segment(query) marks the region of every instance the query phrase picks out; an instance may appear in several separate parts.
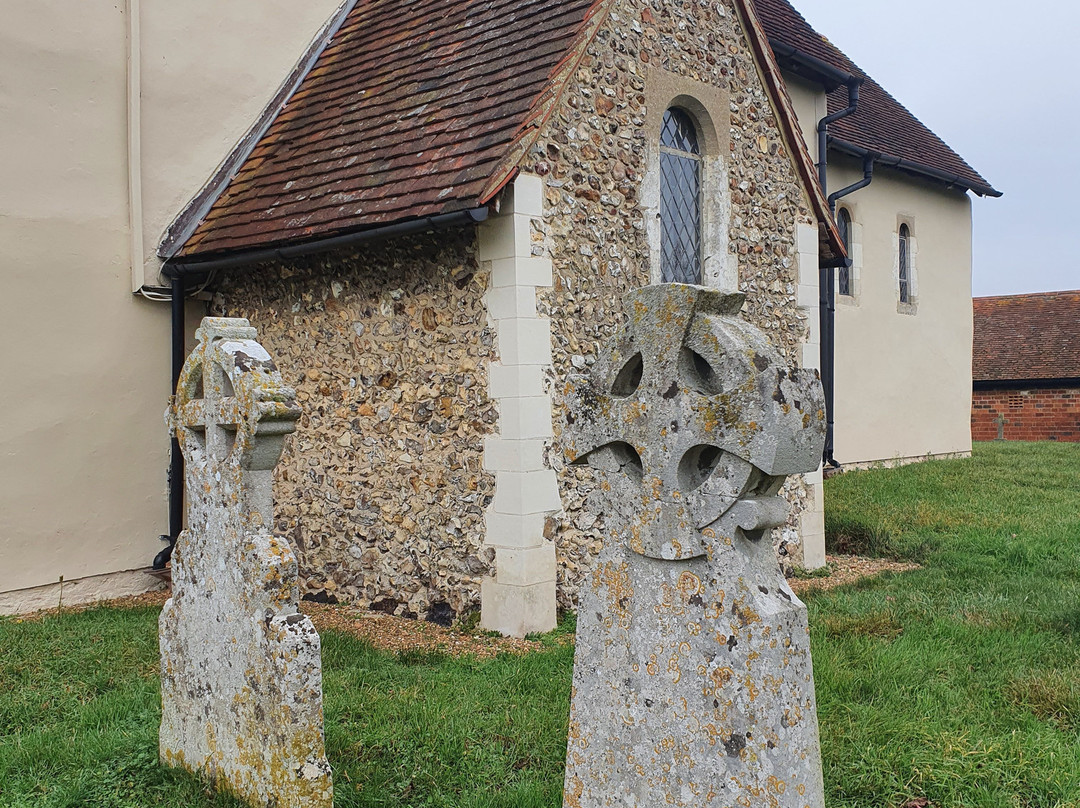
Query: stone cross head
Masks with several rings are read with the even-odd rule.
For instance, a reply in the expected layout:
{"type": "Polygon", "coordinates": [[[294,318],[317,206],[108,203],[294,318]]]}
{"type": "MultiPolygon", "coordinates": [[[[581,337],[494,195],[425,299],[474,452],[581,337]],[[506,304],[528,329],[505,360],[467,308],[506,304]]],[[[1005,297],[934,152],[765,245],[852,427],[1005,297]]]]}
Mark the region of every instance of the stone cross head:
{"type": "Polygon", "coordinates": [[[248,470],[272,469],[280,457],[283,436],[293,431],[300,412],[295,403],[295,392],[285,384],[271,357],[256,340],[257,332],[246,319],[205,318],[196,332],[198,344],[183,366],[171,415],[171,423],[189,461],[203,456],[212,464],[237,464],[248,470]]]}
{"type": "Polygon", "coordinates": [[[569,379],[564,444],[568,460],[607,472],[603,487],[609,492],[613,530],[624,535],[633,551],[659,559],[686,559],[712,554],[717,544],[745,540],[756,543],[771,528],[785,523],[790,506],[778,493],[787,475],[816,470],[822,454],[825,423],[823,392],[816,371],[788,367],[761,331],[738,317],[745,296],[683,284],[660,284],[632,292],[627,307],[628,322],[607,353],[598,359],[590,376],[569,379]]]}
{"type": "Polygon", "coordinates": [[[256,340],[257,332],[246,319],[207,317],[196,331],[197,345],[183,367],[174,398],[167,417],[184,453],[189,472],[221,483],[233,477],[246,484],[250,510],[260,516],[263,524],[270,524],[272,508],[270,472],[281,457],[285,436],[293,431],[300,412],[295,403],[295,392],[285,384],[270,355],[256,340]]]}

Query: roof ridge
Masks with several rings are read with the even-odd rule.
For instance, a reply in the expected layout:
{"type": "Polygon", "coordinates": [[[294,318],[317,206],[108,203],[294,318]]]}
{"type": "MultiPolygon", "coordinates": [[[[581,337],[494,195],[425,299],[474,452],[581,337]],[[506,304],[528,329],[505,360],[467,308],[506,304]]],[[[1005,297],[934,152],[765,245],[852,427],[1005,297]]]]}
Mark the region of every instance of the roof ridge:
{"type": "Polygon", "coordinates": [[[1080,288],[1073,290],[1057,290],[1000,295],[979,296],[973,297],[973,301],[983,301],[1007,299],[1015,299],[1037,297],[1062,296],[1069,295],[1080,296],[1080,288]]]}

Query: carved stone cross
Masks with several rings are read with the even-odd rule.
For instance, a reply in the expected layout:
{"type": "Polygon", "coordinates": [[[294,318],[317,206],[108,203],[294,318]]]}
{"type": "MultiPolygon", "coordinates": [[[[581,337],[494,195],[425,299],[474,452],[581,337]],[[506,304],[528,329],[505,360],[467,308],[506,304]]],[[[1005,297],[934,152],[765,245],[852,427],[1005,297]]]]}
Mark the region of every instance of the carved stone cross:
{"type": "Polygon", "coordinates": [[[998,417],[993,422],[997,427],[997,440],[1001,441],[1005,440],[1004,433],[1004,428],[1009,422],[1005,417],[1003,413],[999,413],[998,417]]]}
{"type": "Polygon", "coordinates": [[[186,454],[187,528],[177,540],[172,569],[173,592],[160,617],[162,697],[161,756],[164,762],[198,772],[253,803],[264,805],[298,805],[331,808],[332,786],[324,750],[319,637],[309,619],[298,611],[297,564],[289,544],[273,535],[272,471],[299,414],[293,395],[246,320],[205,317],[197,332],[198,346],[186,362],[167,418],[186,454]]]}
{"type": "Polygon", "coordinates": [[[744,296],[691,286],[667,284],[638,290],[627,301],[628,324],[587,378],[569,382],[564,447],[569,460],[599,469],[609,535],[581,594],[564,798],[567,807],[745,805],[821,808],[823,797],[806,610],[783,581],[769,537],[771,529],[786,522],[790,505],[779,493],[786,475],[817,469],[824,440],[824,401],[817,373],[786,366],[763,333],[738,317],[744,296]]]}

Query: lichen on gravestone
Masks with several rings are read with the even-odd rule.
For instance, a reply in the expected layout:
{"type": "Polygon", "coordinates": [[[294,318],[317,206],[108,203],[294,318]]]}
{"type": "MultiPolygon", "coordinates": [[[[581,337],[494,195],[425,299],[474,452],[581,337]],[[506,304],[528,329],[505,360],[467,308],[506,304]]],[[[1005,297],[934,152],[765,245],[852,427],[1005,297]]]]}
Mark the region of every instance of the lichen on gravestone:
{"type": "Polygon", "coordinates": [[[196,333],[198,345],[185,363],[167,419],[184,452],[188,525],[177,541],[172,564],[173,595],[164,606],[159,622],[162,692],[162,719],[159,743],[162,762],[198,773],[256,806],[331,808],[333,783],[324,750],[320,639],[310,620],[298,611],[297,564],[289,544],[272,534],[273,518],[272,471],[300,414],[293,395],[246,319],[205,318],[196,333]]]}
{"type": "Polygon", "coordinates": [[[781,575],[769,533],[786,521],[790,504],[778,494],[787,475],[817,469],[824,440],[824,401],[817,372],[788,367],[762,332],[739,317],[744,295],[666,283],[630,293],[625,309],[630,321],[586,376],[569,379],[563,446],[569,461],[598,469],[608,532],[580,595],[564,795],[566,808],[738,805],[789,808],[822,808],[824,796],[806,610],[781,575]]]}

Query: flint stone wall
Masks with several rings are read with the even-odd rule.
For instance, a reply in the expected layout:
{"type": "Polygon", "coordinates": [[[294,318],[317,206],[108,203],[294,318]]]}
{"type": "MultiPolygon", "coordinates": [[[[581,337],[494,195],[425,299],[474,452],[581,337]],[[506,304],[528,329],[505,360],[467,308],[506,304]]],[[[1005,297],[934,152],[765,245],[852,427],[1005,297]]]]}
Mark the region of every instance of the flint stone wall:
{"type": "MultiPolygon", "coordinates": [[[[478,606],[480,581],[492,560],[482,555],[483,513],[493,494],[493,476],[482,470],[483,437],[497,430],[497,409],[487,394],[487,362],[498,360],[483,304],[488,269],[476,262],[475,230],[400,240],[350,255],[336,255],[224,277],[215,311],[252,320],[307,413],[278,468],[275,492],[280,509],[277,530],[293,542],[309,596],[345,599],[384,610],[440,618],[478,606]]],[[[660,134],[643,130],[647,70],[661,69],[729,92],[728,120],[714,120],[717,129],[728,126],[727,180],[731,207],[729,249],[738,266],[739,290],[748,294],[743,316],[766,332],[787,363],[797,366],[810,326],[797,306],[796,226],[815,224],[732,4],[625,1],[618,3],[596,37],[564,98],[521,167],[545,181],[545,217],[533,223],[533,254],[552,257],[555,286],[538,292],[538,313],[552,320],[553,370],[548,388],[554,400],[555,440],[546,454],[557,473],[564,510],[550,518],[544,532],[557,543],[559,606],[570,607],[604,535],[603,521],[589,496],[598,482],[589,468],[566,468],[557,444],[563,413],[559,380],[592,364],[596,352],[623,324],[622,304],[628,290],[652,283],[640,191],[647,167],[645,138],[660,134]]],[[[784,489],[794,505],[788,528],[774,530],[779,554],[790,562],[802,561],[796,520],[808,493],[798,477],[784,489]]]]}
{"type": "MultiPolygon", "coordinates": [[[[648,69],[659,69],[728,91],[730,119],[712,121],[718,129],[728,125],[730,142],[727,164],[731,219],[728,248],[738,267],[739,289],[748,296],[742,315],[765,332],[789,365],[800,364],[800,345],[809,339],[809,324],[797,306],[796,227],[815,223],[732,3],[688,3],[628,1],[619,3],[593,43],[562,105],[525,163],[525,170],[545,177],[546,217],[535,229],[534,242],[554,258],[554,287],[539,294],[538,311],[552,320],[554,381],[592,364],[598,347],[609,341],[623,323],[622,306],[628,291],[659,280],[649,276],[649,248],[640,194],[647,167],[646,138],[659,138],[659,132],[643,131],[648,69]]],[[[565,512],[550,521],[548,532],[557,540],[560,606],[569,606],[605,534],[603,520],[589,495],[599,483],[590,468],[564,466],[558,445],[563,412],[563,386],[553,382],[556,439],[547,459],[558,472],[565,512]]],[[[800,478],[793,478],[784,489],[794,505],[788,527],[774,531],[778,552],[790,562],[802,562],[796,522],[808,494],[800,478]]]]}
{"type": "Polygon", "coordinates": [[[482,301],[488,277],[475,260],[474,231],[396,240],[352,254],[335,254],[285,266],[275,265],[224,277],[214,308],[252,321],[305,412],[275,472],[276,531],[294,544],[307,597],[348,601],[394,613],[442,619],[478,605],[481,577],[488,573],[488,560],[480,557],[485,509],[493,494],[494,477],[482,468],[483,437],[495,430],[497,411],[488,396],[487,366],[494,358],[493,337],[482,301]]]}

